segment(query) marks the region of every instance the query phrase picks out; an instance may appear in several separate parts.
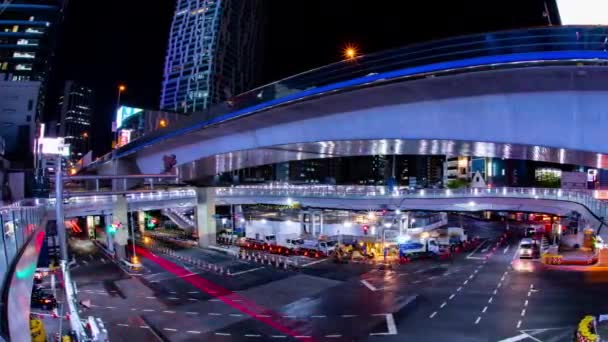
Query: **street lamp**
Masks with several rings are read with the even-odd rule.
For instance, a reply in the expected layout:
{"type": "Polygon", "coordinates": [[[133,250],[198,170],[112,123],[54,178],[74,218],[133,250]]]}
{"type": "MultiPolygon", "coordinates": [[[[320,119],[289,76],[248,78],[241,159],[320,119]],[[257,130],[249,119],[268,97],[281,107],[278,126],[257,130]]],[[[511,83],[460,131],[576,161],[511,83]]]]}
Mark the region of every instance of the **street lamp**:
{"type": "MultiPolygon", "coordinates": [[[[118,109],[120,108],[120,104],[121,94],[126,91],[126,85],[122,84],[120,84],[117,89],[117,97],[116,108],[115,112],[117,113],[118,109]]],[[[113,124],[114,134],[114,141],[115,147],[118,143],[118,127],[114,127],[114,125],[113,124]]]]}
{"type": "Polygon", "coordinates": [[[359,55],[357,46],[353,44],[349,44],[345,46],[343,50],[343,56],[345,60],[351,60],[355,59],[359,55]]]}

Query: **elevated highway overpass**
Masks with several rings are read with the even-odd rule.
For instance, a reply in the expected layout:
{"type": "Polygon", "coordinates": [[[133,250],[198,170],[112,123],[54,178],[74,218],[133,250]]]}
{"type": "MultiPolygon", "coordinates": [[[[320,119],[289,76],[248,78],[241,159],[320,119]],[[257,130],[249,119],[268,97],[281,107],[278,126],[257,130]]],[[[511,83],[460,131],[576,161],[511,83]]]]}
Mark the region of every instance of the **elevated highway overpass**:
{"type": "MultiPolygon", "coordinates": [[[[215,196],[214,205],[247,204],[270,204],[283,205],[296,202],[305,207],[360,210],[400,209],[404,211],[412,210],[451,211],[460,212],[499,211],[541,212],[564,216],[576,210],[595,230],[600,227],[602,218],[608,216],[608,204],[594,198],[593,192],[566,191],[559,189],[522,188],[465,189],[455,190],[443,189],[387,192],[385,187],[365,186],[275,186],[223,187],[214,189],[215,196]]],[[[125,193],[129,211],[148,210],[183,207],[195,207],[197,203],[196,192],[192,187],[178,189],[154,191],[129,191],[125,193]]],[[[108,195],[101,191],[98,195],[79,195],[75,193],[65,201],[65,217],[93,215],[112,215],[118,197],[123,195],[108,195]]],[[[50,200],[48,204],[50,209],[54,206],[54,200],[50,200]]]]}
{"type": "Polygon", "coordinates": [[[604,80],[608,76],[606,44],[607,30],[602,27],[552,27],[476,35],[420,44],[334,64],[294,76],[250,91],[204,113],[195,113],[187,120],[144,137],[114,152],[91,167],[100,174],[157,173],[162,167],[162,156],[175,154],[180,177],[195,184],[206,184],[205,177],[236,169],[293,160],[379,154],[425,154],[468,155],[548,161],[602,167],[608,167],[607,148],[603,137],[608,128],[607,84],[604,80]]]}

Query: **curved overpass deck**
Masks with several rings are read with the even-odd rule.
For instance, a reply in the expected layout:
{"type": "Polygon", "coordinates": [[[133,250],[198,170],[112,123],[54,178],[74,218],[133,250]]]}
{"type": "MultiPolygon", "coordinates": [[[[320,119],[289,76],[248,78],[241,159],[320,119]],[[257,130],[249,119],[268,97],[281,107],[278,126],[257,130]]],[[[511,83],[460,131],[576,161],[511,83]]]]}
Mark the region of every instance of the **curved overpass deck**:
{"type": "Polygon", "coordinates": [[[553,27],[547,28],[491,33],[427,43],[360,58],[354,63],[342,62],[308,72],[247,92],[216,108],[204,113],[195,113],[190,120],[169,129],[154,133],[117,151],[117,157],[135,154],[140,171],[155,169],[164,154],[176,154],[184,175],[191,177],[213,174],[238,168],[288,160],[382,152],[381,139],[390,139],[385,151],[405,153],[423,151],[430,140],[447,147],[431,149],[431,153],[468,153],[481,152],[488,156],[510,155],[512,159],[537,155],[538,160],[608,165],[603,155],[598,158],[596,152],[608,152],[603,145],[598,145],[598,132],[606,128],[602,120],[606,87],[600,74],[608,58],[605,40],[607,30],[602,27],[553,27]],[[520,68],[541,65],[574,65],[578,63],[600,65],[596,68],[571,67],[567,70],[546,66],[522,76],[520,68]],[[350,145],[364,145],[361,152],[332,153],[316,143],[340,144],[339,152],[348,149],[350,145]],[[521,127],[544,127],[548,133],[539,135],[541,139],[522,136],[521,127]],[[347,137],[338,127],[357,124],[347,137]],[[445,77],[441,87],[436,86],[443,77],[427,78],[455,73],[459,76],[445,77]],[[474,136],[468,128],[476,124],[482,125],[474,136]],[[485,70],[480,78],[471,77],[471,71],[485,70]],[[427,127],[437,125],[434,131],[411,129],[427,127]],[[474,144],[490,144],[475,151],[474,144]],[[521,73],[507,74],[504,68],[521,73]],[[570,151],[584,151],[572,156],[570,151]],[[509,84],[517,86],[507,90],[509,84]]]}

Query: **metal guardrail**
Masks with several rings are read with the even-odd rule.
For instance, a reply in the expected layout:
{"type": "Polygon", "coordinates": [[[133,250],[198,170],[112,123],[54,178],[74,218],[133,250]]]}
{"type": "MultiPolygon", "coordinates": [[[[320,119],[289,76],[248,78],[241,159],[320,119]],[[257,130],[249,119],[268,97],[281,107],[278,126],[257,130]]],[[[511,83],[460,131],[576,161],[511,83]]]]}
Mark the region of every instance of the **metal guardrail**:
{"type": "Polygon", "coordinates": [[[408,199],[471,198],[474,206],[474,198],[490,197],[497,198],[519,198],[570,201],[583,205],[599,218],[608,217],[608,203],[594,198],[595,191],[572,191],[560,189],[542,188],[512,188],[508,187],[492,188],[437,189],[423,189],[417,190],[397,189],[391,192],[382,186],[325,186],[321,185],[311,186],[269,185],[267,186],[249,186],[216,188],[216,197],[286,197],[286,205],[292,198],[296,199],[300,197],[331,198],[358,199],[364,198],[391,199],[399,198],[408,199]]]}
{"type": "Polygon", "coordinates": [[[91,165],[129,154],[146,146],[211,125],[250,114],[254,112],[308,97],[360,86],[407,77],[422,77],[440,75],[444,73],[470,72],[475,69],[518,68],[541,63],[560,64],[570,64],[583,62],[604,65],[608,57],[607,47],[608,27],[600,26],[554,26],[548,27],[524,29],[487,33],[450,38],[406,46],[401,48],[358,57],[354,60],[346,60],[301,73],[260,87],[236,96],[223,103],[202,112],[193,113],[190,117],[178,122],[167,128],[152,132],[101,158],[91,165]]]}

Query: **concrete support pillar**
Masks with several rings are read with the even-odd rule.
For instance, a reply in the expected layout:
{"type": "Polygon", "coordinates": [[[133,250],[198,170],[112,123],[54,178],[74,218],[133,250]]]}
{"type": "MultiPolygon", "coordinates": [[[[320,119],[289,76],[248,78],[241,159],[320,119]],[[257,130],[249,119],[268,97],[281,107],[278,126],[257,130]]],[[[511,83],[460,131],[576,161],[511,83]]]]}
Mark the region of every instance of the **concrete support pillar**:
{"type": "Polygon", "coordinates": [[[117,257],[122,258],[126,258],[126,252],[125,248],[127,244],[129,234],[128,227],[128,210],[126,197],[123,195],[119,195],[116,202],[114,203],[112,219],[112,223],[121,225],[120,227],[116,232],[114,236],[114,241],[116,244],[115,248],[117,257]]]}
{"type": "Polygon", "coordinates": [[[319,235],[324,235],[324,225],[323,210],[319,211],[319,235]]]}
{"type": "Polygon", "coordinates": [[[216,244],[216,223],[214,215],[215,215],[215,188],[197,188],[196,191],[197,201],[196,210],[196,221],[199,240],[199,244],[201,247],[205,247],[216,244]]]}
{"type": "Polygon", "coordinates": [[[300,236],[301,236],[307,232],[306,228],[305,215],[306,212],[304,210],[300,210],[298,216],[300,227],[300,236]]]}
{"type": "Polygon", "coordinates": [[[105,228],[104,230],[106,235],[105,239],[106,241],[106,245],[109,251],[113,253],[115,251],[114,244],[114,237],[108,233],[107,226],[111,225],[113,221],[112,215],[105,215],[104,218],[105,228]]]}
{"type": "Polygon", "coordinates": [[[143,236],[145,228],[145,211],[138,211],[137,216],[137,226],[141,235],[143,236]]]}

